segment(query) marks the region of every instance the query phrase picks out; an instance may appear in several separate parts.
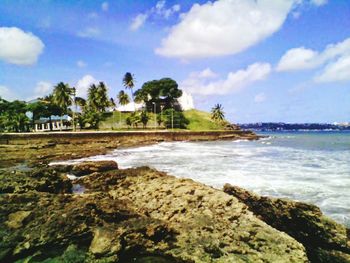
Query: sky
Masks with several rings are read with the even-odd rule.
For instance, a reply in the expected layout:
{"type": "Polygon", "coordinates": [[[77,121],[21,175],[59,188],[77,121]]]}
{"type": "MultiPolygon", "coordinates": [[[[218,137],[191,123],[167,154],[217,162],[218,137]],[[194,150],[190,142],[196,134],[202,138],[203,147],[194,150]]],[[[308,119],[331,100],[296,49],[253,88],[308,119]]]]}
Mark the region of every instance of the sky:
{"type": "Polygon", "coordinates": [[[172,1],[110,0],[106,1],[62,0],[0,0],[0,97],[9,100],[29,100],[49,94],[57,83],[62,81],[77,88],[78,95],[84,97],[90,84],[103,80],[107,84],[110,97],[115,98],[117,93],[124,88],[122,84],[123,75],[127,72],[134,73],[137,90],[144,82],[165,77],[173,78],[185,92],[191,94],[197,109],[209,111],[217,103],[222,104],[227,119],[236,123],[259,122],[350,122],[350,0],[232,0],[200,1],[176,0],[172,1]]]}

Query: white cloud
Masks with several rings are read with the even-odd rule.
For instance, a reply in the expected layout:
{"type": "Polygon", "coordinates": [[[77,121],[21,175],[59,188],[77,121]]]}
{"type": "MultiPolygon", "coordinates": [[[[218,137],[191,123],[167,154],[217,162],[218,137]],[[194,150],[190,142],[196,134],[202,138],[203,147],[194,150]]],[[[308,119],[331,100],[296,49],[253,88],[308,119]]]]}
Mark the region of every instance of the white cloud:
{"type": "Polygon", "coordinates": [[[3,99],[10,101],[15,100],[16,98],[15,94],[7,87],[2,85],[0,85],[0,97],[3,99]]]}
{"type": "Polygon", "coordinates": [[[148,17],[148,15],[146,14],[138,14],[135,18],[134,17],[130,26],[130,30],[135,31],[139,29],[146,21],[148,17]]]}
{"type": "Polygon", "coordinates": [[[43,42],[36,36],[29,32],[25,32],[18,28],[14,27],[0,27],[0,60],[10,63],[18,65],[31,65],[36,63],[38,59],[44,48],[43,42]]]}
{"type": "Polygon", "coordinates": [[[167,19],[174,14],[179,12],[181,10],[181,6],[178,4],[176,4],[169,8],[166,8],[166,0],[162,0],[157,2],[155,6],[143,13],[138,14],[137,16],[133,18],[130,26],[130,30],[135,31],[139,29],[147,20],[148,19],[152,17],[160,17],[166,19],[167,19]]]}
{"type": "Polygon", "coordinates": [[[168,36],[162,40],[161,46],[155,50],[157,54],[168,57],[177,57],[183,59],[190,59],[220,56],[238,53],[258,43],[279,30],[293,6],[298,0],[271,1],[267,0],[247,0],[243,1],[231,0],[219,0],[221,1],[208,2],[202,5],[194,4],[188,13],[182,14],[180,23],[172,27],[168,36]]]}
{"type": "Polygon", "coordinates": [[[321,62],[318,58],[319,55],[318,52],[302,47],[298,48],[294,48],[289,50],[283,55],[278,64],[276,70],[279,71],[294,71],[304,69],[311,69],[316,67],[319,66],[321,62]]]}
{"type": "Polygon", "coordinates": [[[327,63],[332,63],[336,59],[345,55],[350,54],[350,38],[349,38],[339,43],[328,45],[322,52],[318,52],[311,49],[307,49],[303,47],[295,48],[289,50],[283,55],[278,64],[276,68],[277,71],[294,71],[299,70],[312,69],[317,68],[327,63]]]}
{"type": "Polygon", "coordinates": [[[93,84],[97,84],[100,82],[93,77],[94,76],[89,75],[85,75],[79,80],[75,86],[76,90],[76,96],[80,97],[87,98],[87,93],[89,86],[93,84]]]}
{"type": "Polygon", "coordinates": [[[88,27],[83,30],[77,33],[79,34],[76,34],[80,37],[85,38],[92,38],[96,37],[100,35],[100,31],[99,28],[95,27],[88,27]]]}
{"type": "Polygon", "coordinates": [[[259,103],[264,102],[266,100],[266,96],[265,93],[261,93],[257,94],[254,98],[254,102],[259,103]]]}
{"type": "Polygon", "coordinates": [[[271,65],[267,63],[254,63],[245,69],[239,70],[235,72],[230,72],[225,79],[212,80],[216,78],[216,74],[209,69],[205,69],[204,71],[200,72],[191,73],[189,77],[181,83],[181,88],[193,94],[208,95],[222,95],[231,93],[239,91],[251,84],[257,81],[266,79],[271,71],[271,65]]]}
{"type": "Polygon", "coordinates": [[[103,2],[101,6],[101,9],[106,12],[107,10],[108,12],[109,7],[109,3],[107,2],[103,2]]]}
{"type": "Polygon", "coordinates": [[[81,60],[79,60],[78,62],[77,60],[77,65],[79,68],[83,68],[87,66],[87,63],[81,60]]]}
{"type": "Polygon", "coordinates": [[[331,82],[346,81],[350,81],[350,53],[349,55],[343,56],[333,63],[330,64],[324,68],[323,72],[313,79],[317,82],[331,82]]]}
{"type": "Polygon", "coordinates": [[[311,3],[317,6],[321,6],[327,4],[328,0],[311,0],[311,3]]]}

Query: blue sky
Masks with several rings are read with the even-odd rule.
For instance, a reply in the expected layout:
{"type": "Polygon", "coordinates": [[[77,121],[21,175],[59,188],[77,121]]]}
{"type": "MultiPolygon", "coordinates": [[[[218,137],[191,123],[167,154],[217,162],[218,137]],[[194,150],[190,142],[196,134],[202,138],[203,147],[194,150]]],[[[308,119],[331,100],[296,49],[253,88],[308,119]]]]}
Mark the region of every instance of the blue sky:
{"type": "Polygon", "coordinates": [[[145,81],[167,77],[175,79],[181,88],[192,95],[197,109],[208,110],[216,103],[221,103],[229,120],[236,122],[280,121],[289,122],[341,122],[350,121],[350,0],[222,0],[210,2],[204,1],[136,1],[112,0],[106,1],[0,0],[0,95],[6,99],[30,99],[50,93],[54,85],[61,81],[77,87],[81,96],[85,96],[88,85],[101,80],[107,83],[112,98],[122,89],[122,78],[125,72],[132,72],[136,79],[136,89],[141,87],[145,81]]]}

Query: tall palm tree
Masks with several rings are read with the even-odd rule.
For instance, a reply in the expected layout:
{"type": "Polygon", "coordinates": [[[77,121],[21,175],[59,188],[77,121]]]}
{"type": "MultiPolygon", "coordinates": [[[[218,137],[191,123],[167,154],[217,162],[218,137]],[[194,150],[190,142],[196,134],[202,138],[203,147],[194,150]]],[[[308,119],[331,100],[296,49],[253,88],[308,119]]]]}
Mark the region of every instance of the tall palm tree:
{"type": "Polygon", "coordinates": [[[110,102],[107,95],[107,88],[104,82],[100,82],[97,88],[97,93],[98,107],[99,111],[104,112],[106,107],[108,107],[110,106],[110,102]]]}
{"type": "Polygon", "coordinates": [[[96,85],[94,84],[90,85],[90,86],[88,90],[88,99],[87,97],[88,106],[92,109],[97,111],[98,109],[98,89],[96,85]]]}
{"type": "Polygon", "coordinates": [[[67,113],[68,109],[68,108],[72,103],[72,97],[71,99],[72,90],[69,86],[68,84],[63,84],[65,83],[61,82],[54,87],[53,94],[53,101],[56,105],[60,107],[62,111],[61,112],[60,120],[61,124],[61,129],[62,131],[63,123],[63,115],[67,113]]]}
{"type": "Polygon", "coordinates": [[[219,121],[217,122],[223,121],[225,117],[225,112],[224,114],[223,108],[221,104],[216,104],[211,110],[211,118],[215,121],[219,121]]]}
{"type": "MultiPolygon", "coordinates": [[[[128,72],[126,73],[125,74],[123,78],[123,84],[126,89],[130,89],[132,100],[134,103],[133,87],[134,89],[135,83],[134,75],[129,72],[128,72]]],[[[135,104],[134,106],[134,110],[136,111],[135,104]]]]}
{"type": "MultiPolygon", "coordinates": [[[[122,106],[126,105],[130,103],[130,100],[128,94],[126,93],[122,90],[118,93],[117,97],[118,101],[118,104],[122,106]]],[[[120,124],[122,122],[121,119],[121,112],[120,110],[119,116],[119,120],[120,124]]]]}

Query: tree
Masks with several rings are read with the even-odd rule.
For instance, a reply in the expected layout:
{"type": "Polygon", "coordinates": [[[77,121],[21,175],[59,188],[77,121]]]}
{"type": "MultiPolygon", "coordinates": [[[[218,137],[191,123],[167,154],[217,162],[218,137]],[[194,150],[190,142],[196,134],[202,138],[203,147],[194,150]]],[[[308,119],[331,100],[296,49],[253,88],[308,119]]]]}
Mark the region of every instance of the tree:
{"type": "Polygon", "coordinates": [[[27,112],[27,106],[25,102],[16,100],[12,102],[7,101],[0,98],[0,129],[3,131],[8,131],[21,132],[28,131],[30,121],[29,120],[25,113],[27,112]]]}
{"type": "Polygon", "coordinates": [[[212,119],[217,122],[221,122],[224,121],[225,117],[225,112],[224,114],[223,108],[221,104],[216,104],[211,110],[211,119],[212,119]]]}
{"type": "Polygon", "coordinates": [[[119,92],[117,96],[118,102],[121,105],[125,105],[129,104],[130,100],[129,101],[129,97],[127,93],[126,94],[123,90],[119,92]]]}
{"type": "Polygon", "coordinates": [[[35,121],[39,119],[45,115],[45,112],[46,110],[44,102],[40,100],[37,101],[29,104],[28,104],[26,108],[28,108],[26,109],[32,113],[32,126],[34,129],[35,125],[35,121]]]}
{"type": "Polygon", "coordinates": [[[106,108],[110,106],[110,102],[107,95],[107,89],[106,85],[102,82],[100,82],[97,87],[94,83],[91,85],[88,90],[88,98],[87,102],[90,109],[93,110],[100,112],[105,112],[106,108]]]}
{"type": "Polygon", "coordinates": [[[69,86],[68,84],[64,84],[63,82],[59,82],[54,88],[53,93],[53,97],[52,97],[54,104],[56,104],[61,110],[60,118],[61,120],[61,128],[62,130],[63,122],[63,115],[68,113],[68,107],[72,104],[72,100],[71,96],[72,94],[72,90],[69,86]]]}
{"type": "Polygon", "coordinates": [[[130,116],[126,118],[126,123],[128,126],[132,126],[136,128],[137,128],[138,125],[141,121],[140,117],[136,112],[132,112],[130,116]]]}
{"type": "Polygon", "coordinates": [[[182,112],[178,111],[176,111],[173,109],[168,109],[163,112],[164,119],[164,123],[166,128],[178,128],[185,129],[189,122],[185,117],[182,112]]]}
{"type": "Polygon", "coordinates": [[[177,101],[178,98],[182,96],[182,90],[178,89],[178,85],[175,81],[170,78],[161,78],[163,79],[149,81],[143,84],[141,89],[137,90],[135,93],[135,101],[141,102],[145,102],[148,111],[154,111],[153,103],[157,104],[156,105],[156,111],[160,112],[161,107],[163,106],[165,110],[168,109],[173,108],[179,111],[181,110],[181,108],[177,101]]]}
{"type": "Polygon", "coordinates": [[[142,111],[140,115],[140,120],[143,125],[143,128],[146,128],[149,118],[149,117],[146,111],[142,111]]]}
{"type": "MultiPolygon", "coordinates": [[[[130,89],[132,100],[134,103],[134,98],[133,89],[135,85],[134,86],[135,82],[134,75],[129,72],[125,73],[125,74],[123,78],[123,84],[126,89],[130,89]]],[[[135,110],[136,112],[136,109],[135,110]]]]}

